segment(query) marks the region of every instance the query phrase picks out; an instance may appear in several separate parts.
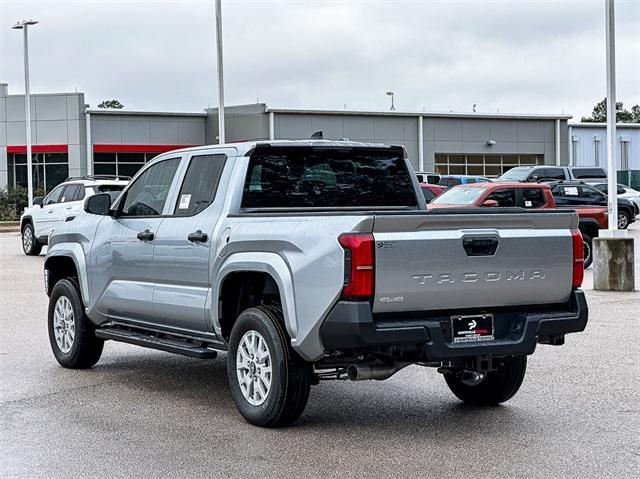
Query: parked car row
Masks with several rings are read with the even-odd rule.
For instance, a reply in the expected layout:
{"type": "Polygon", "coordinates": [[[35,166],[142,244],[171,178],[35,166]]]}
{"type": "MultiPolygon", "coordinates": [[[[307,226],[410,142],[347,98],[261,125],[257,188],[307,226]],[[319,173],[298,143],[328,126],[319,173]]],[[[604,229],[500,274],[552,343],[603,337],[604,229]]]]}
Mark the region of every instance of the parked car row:
{"type": "MultiPolygon", "coordinates": [[[[442,208],[501,207],[518,207],[526,209],[543,209],[555,208],[576,210],[580,218],[580,229],[583,235],[585,255],[585,268],[592,263],[592,238],[599,236],[599,230],[608,228],[607,193],[606,172],[601,168],[581,167],[524,166],[513,168],[491,183],[482,183],[487,178],[461,175],[443,175],[437,182],[446,187],[438,189],[435,185],[420,184],[430,211],[442,208]]],[[[623,185],[618,185],[618,211],[617,228],[626,229],[640,213],[640,193],[623,185]]]]}
{"type": "Polygon", "coordinates": [[[49,300],[48,329],[52,352],[62,366],[74,369],[89,368],[99,361],[106,340],[123,342],[202,359],[215,357],[218,351],[226,351],[229,388],[238,410],[249,423],[270,427],[291,424],[304,412],[312,384],[328,379],[383,380],[410,364],[437,368],[455,397],[470,404],[491,405],[507,401],[517,392],[525,376],[527,358],[539,344],[562,346],[565,335],[585,329],[588,313],[583,291],[584,245],[576,212],[545,207],[553,200],[546,185],[516,185],[510,194],[494,183],[465,184],[450,189],[439,198],[471,197],[505,208],[483,209],[436,208],[426,212],[426,192],[439,194],[446,188],[427,183],[418,187],[404,149],[339,140],[251,142],[184,149],[162,154],[146,164],[131,182],[96,178],[70,179],[22,218],[38,242],[24,247],[27,254],[48,241],[44,279],[49,300]],[[72,197],[84,210],[50,226],[39,221],[44,205],[68,204],[72,197]],[[99,189],[123,187],[116,200],[99,189]],[[84,198],[64,194],[71,187],[84,189],[84,198]]]}
{"type": "MultiPolygon", "coordinates": [[[[491,207],[511,208],[515,207],[534,210],[541,209],[557,209],[557,205],[551,188],[548,184],[538,183],[503,182],[499,183],[471,184],[456,187],[446,191],[427,205],[428,210],[433,211],[440,209],[491,207]]],[[[579,220],[579,228],[582,234],[584,246],[584,262],[585,268],[590,267],[592,260],[592,239],[598,236],[599,229],[607,227],[607,208],[600,206],[593,207],[580,205],[569,208],[578,212],[579,220]]]]}

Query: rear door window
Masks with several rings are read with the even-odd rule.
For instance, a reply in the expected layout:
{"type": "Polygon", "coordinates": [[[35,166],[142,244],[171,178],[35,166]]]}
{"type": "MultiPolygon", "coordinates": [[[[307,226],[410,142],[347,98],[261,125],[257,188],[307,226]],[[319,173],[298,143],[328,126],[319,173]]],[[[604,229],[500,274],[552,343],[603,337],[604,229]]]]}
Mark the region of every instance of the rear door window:
{"type": "Polygon", "coordinates": [[[549,179],[555,179],[562,180],[566,179],[565,173],[563,169],[561,168],[546,168],[544,169],[543,170],[543,174],[540,176],[549,179]]]}
{"type": "Polygon", "coordinates": [[[511,189],[499,189],[494,191],[487,196],[485,200],[494,200],[498,202],[499,207],[516,207],[515,191],[512,187],[511,189]]]}
{"type": "Polygon", "coordinates": [[[580,195],[580,193],[577,186],[573,186],[569,185],[570,186],[556,185],[552,190],[552,194],[567,197],[571,197],[578,198],[580,195]]]}
{"type": "Polygon", "coordinates": [[[213,154],[195,156],[191,158],[177,201],[174,212],[175,216],[191,216],[200,212],[209,206],[214,200],[221,175],[224,168],[227,156],[223,154],[213,154]]]}
{"type": "Polygon", "coordinates": [[[526,208],[539,208],[545,205],[546,202],[543,190],[540,188],[525,188],[521,190],[522,194],[522,204],[519,206],[526,208]]]}
{"type": "Polygon", "coordinates": [[[580,186],[581,193],[580,197],[588,199],[600,200],[604,199],[603,193],[595,188],[582,185],[584,186],[580,186]]]}
{"type": "Polygon", "coordinates": [[[403,148],[350,148],[257,146],[250,159],[243,193],[242,208],[328,208],[363,207],[417,207],[417,200],[412,177],[407,167],[403,148]]]}
{"type": "Polygon", "coordinates": [[[84,188],[79,184],[70,184],[65,187],[60,198],[60,203],[64,203],[78,200],[80,195],[80,191],[82,188],[82,195],[84,198],[84,188]]]}

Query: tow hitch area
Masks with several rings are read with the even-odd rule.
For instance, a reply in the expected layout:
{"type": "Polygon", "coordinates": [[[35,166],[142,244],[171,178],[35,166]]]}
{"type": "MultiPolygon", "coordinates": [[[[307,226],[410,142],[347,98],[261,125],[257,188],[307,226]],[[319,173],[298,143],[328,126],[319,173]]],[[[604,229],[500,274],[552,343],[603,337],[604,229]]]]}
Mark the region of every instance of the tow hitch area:
{"type": "Polygon", "coordinates": [[[477,357],[459,361],[443,361],[436,371],[444,375],[452,375],[456,377],[469,385],[479,384],[489,372],[497,370],[502,358],[482,357],[477,357]]]}

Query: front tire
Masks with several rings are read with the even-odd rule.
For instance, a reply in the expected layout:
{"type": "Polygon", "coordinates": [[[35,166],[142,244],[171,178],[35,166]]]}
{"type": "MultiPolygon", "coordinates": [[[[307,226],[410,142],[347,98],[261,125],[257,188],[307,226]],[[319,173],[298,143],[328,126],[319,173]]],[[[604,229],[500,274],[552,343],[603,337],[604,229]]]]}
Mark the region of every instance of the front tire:
{"type": "Polygon", "coordinates": [[[56,283],[50,296],[48,318],[48,328],[50,344],[54,355],[59,364],[66,368],[77,369],[89,368],[97,363],[101,356],[104,344],[103,340],[95,336],[95,328],[84,312],[84,307],[78,287],[74,281],[69,279],[62,279],[56,283]]]}
{"type": "Polygon", "coordinates": [[[22,229],[22,245],[24,253],[29,256],[38,256],[41,252],[42,248],[42,244],[39,243],[36,238],[33,226],[30,222],[26,222],[22,229]]]}
{"type": "Polygon", "coordinates": [[[522,384],[526,370],[526,356],[510,356],[512,357],[503,358],[497,370],[488,373],[483,381],[476,385],[465,384],[464,379],[452,374],[446,374],[445,379],[451,391],[462,401],[469,404],[487,406],[499,404],[508,400],[516,394],[522,384]]]}
{"type": "Polygon", "coordinates": [[[289,339],[284,329],[284,322],[282,312],[279,308],[259,306],[242,311],[233,327],[229,340],[229,348],[227,358],[227,372],[232,397],[239,411],[248,422],[257,426],[274,427],[290,425],[301,415],[305,408],[308,400],[312,376],[312,365],[304,360],[291,348],[289,339]]]}

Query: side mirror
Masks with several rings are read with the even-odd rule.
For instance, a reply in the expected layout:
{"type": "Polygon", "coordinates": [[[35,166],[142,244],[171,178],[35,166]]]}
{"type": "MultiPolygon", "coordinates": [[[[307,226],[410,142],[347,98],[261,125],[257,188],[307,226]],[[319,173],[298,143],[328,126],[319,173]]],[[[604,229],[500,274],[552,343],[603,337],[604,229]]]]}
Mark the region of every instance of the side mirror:
{"type": "Polygon", "coordinates": [[[42,209],[43,205],[44,197],[40,196],[33,198],[33,205],[37,205],[41,207],[42,209]]]}
{"type": "Polygon", "coordinates": [[[111,196],[107,193],[101,193],[88,197],[84,204],[84,209],[87,213],[106,216],[110,214],[111,196]]]}
{"type": "Polygon", "coordinates": [[[499,205],[499,203],[495,200],[487,199],[489,200],[485,200],[482,204],[483,207],[498,207],[499,205]]]}

